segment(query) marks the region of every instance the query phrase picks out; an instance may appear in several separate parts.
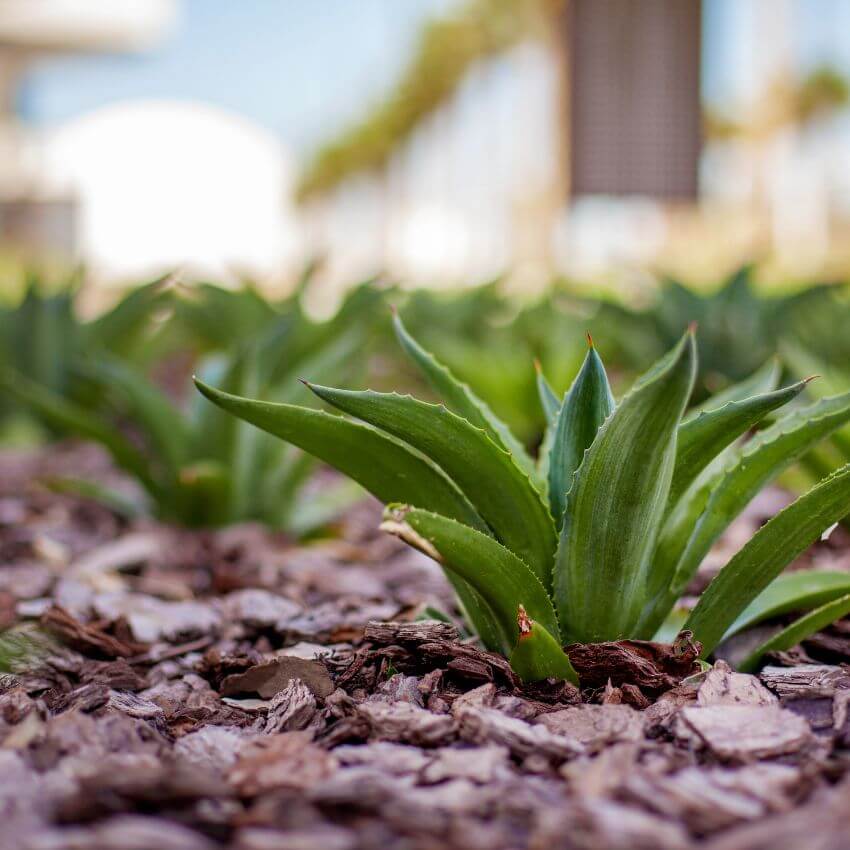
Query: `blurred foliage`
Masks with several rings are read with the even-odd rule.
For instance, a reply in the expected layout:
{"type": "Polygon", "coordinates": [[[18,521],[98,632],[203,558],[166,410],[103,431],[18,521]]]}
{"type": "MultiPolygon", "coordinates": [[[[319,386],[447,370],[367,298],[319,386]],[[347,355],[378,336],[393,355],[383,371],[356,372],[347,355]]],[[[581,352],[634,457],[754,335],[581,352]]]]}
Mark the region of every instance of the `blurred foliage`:
{"type": "Polygon", "coordinates": [[[706,135],[711,139],[754,138],[768,136],[788,126],[803,126],[832,114],[846,107],[850,101],[850,80],[839,70],[830,66],[821,66],[813,69],[800,79],[780,78],[772,83],[756,106],[744,118],[735,118],[717,106],[705,106],[703,124],[706,135]]]}
{"type": "MultiPolygon", "coordinates": [[[[0,306],[0,365],[59,395],[74,395],[72,375],[74,364],[82,357],[96,357],[104,354],[131,359],[144,347],[152,317],[167,296],[164,278],[131,290],[111,309],[89,322],[81,318],[77,306],[80,287],[78,278],[74,277],[57,286],[51,286],[37,273],[29,271],[22,297],[18,303],[0,306]]],[[[14,411],[6,399],[0,399],[0,426],[6,431],[14,411]]]]}
{"type": "Polygon", "coordinates": [[[833,323],[828,334],[824,326],[822,344],[827,347],[839,346],[843,335],[837,317],[850,315],[836,296],[841,288],[833,284],[819,284],[797,293],[775,296],[760,295],[754,286],[752,266],[744,266],[717,289],[707,294],[698,293],[680,282],[670,279],[664,280],[656,296],[648,306],[638,310],[610,301],[603,302],[592,326],[602,335],[617,338],[620,348],[617,359],[632,369],[644,369],[678,338],[682,328],[691,322],[698,323],[700,370],[694,396],[696,401],[752,373],[778,350],[779,340],[799,330],[803,323],[833,323]]]}
{"type": "MultiPolygon", "coordinates": [[[[342,489],[335,482],[312,493],[306,505],[299,497],[315,469],[312,459],[206,405],[191,393],[188,409],[182,410],[130,359],[102,348],[76,349],[65,367],[65,382],[58,384],[42,380],[42,373],[24,372],[9,363],[0,377],[4,391],[56,434],[74,435],[102,444],[118,465],[138,482],[147,497],[145,507],[160,518],[192,526],[211,526],[252,519],[302,534],[328,520],[357,493],[346,483],[342,489]]],[[[353,290],[333,319],[314,323],[304,312],[299,297],[288,299],[284,310],[266,303],[255,292],[229,293],[207,285],[192,296],[192,311],[183,311],[177,303],[164,325],[168,338],[182,325],[187,344],[211,349],[213,326],[195,324],[196,317],[219,318],[218,350],[207,350],[197,363],[198,373],[235,392],[260,391],[281,402],[306,401],[308,396],[297,380],[302,371],[329,380],[351,379],[352,354],[365,348],[378,291],[368,286],[353,290]],[[245,320],[221,308],[243,299],[257,306],[253,323],[243,322],[241,336],[227,337],[231,323],[245,320]]],[[[120,505],[122,498],[85,481],[80,489],[111,504],[120,505]]],[[[124,314],[120,305],[101,319],[124,314]]],[[[64,489],[74,489],[73,482],[65,482],[64,489]]]]}
{"type": "MultiPolygon", "coordinates": [[[[76,435],[102,443],[146,491],[148,509],[164,519],[206,526],[241,519],[256,519],[300,532],[327,518],[341,497],[304,457],[199,402],[188,391],[191,371],[231,393],[301,403],[307,398],[297,378],[340,384],[360,376],[374,389],[399,388],[428,396],[420,376],[398,357],[390,323],[389,303],[402,307],[407,325],[461,380],[478,387],[483,398],[529,448],[538,445],[546,424],[536,404],[536,360],[561,396],[586,353],[585,332],[592,333],[617,391],[669,349],[692,320],[698,322],[700,367],[694,398],[695,403],[754,372],[780,348],[786,355],[793,345],[815,361],[846,370],[850,359],[850,301],[846,287],[823,284],[790,295],[765,296],[754,286],[752,269],[746,266],[706,295],[672,279],[663,280],[652,298],[639,306],[582,293],[561,282],[532,300],[507,295],[502,280],[454,291],[402,290],[367,281],[349,292],[332,319],[312,320],[303,306],[318,293],[308,273],[286,297],[270,299],[249,282],[232,290],[209,283],[193,285],[156,281],[129,292],[116,305],[91,321],[80,319],[78,281],[56,291],[32,277],[20,302],[0,308],[3,437],[24,431],[20,423],[34,422],[50,437],[76,435]],[[362,364],[367,374],[354,376],[350,362],[362,364]]],[[[86,481],[73,486],[120,506],[122,500],[86,481]]]]}

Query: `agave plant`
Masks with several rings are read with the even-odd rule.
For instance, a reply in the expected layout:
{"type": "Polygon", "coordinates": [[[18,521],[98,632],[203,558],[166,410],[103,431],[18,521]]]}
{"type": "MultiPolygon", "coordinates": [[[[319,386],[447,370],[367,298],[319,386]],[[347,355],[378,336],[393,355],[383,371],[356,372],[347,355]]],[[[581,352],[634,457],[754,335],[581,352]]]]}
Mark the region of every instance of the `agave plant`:
{"type": "MultiPolygon", "coordinates": [[[[188,410],[182,410],[149,379],[128,362],[102,354],[77,364],[73,374],[89,402],[85,404],[56,392],[12,370],[0,370],[0,384],[10,396],[57,430],[99,443],[111,454],[116,464],[136,480],[145,497],[141,506],[92,482],[63,480],[57,486],[97,498],[127,512],[147,511],[161,519],[189,526],[209,527],[251,519],[301,535],[326,522],[362,492],[350,482],[330,483],[306,498],[300,498],[315,469],[315,460],[209,405],[193,394],[188,410]]],[[[329,334],[328,323],[313,323],[300,313],[281,316],[253,338],[235,345],[230,352],[208,357],[199,366],[199,373],[237,393],[263,393],[283,401],[307,401],[310,397],[294,378],[302,370],[317,370],[331,381],[351,374],[352,353],[362,348],[366,323],[361,321],[344,334],[329,334]]],[[[360,301],[362,311],[369,303],[360,301]]]]}
{"type": "MultiPolygon", "coordinates": [[[[777,648],[807,628],[850,611],[850,576],[832,573],[794,573],[778,578],[786,566],[850,508],[850,465],[828,477],[766,524],[723,568],[682,624],[675,605],[714,542],[762,487],[817,442],[850,420],[850,392],[794,411],[746,440],[755,425],[801,393],[805,380],[777,390],[778,369],[774,363],[687,415],[686,410],[694,385],[698,353],[691,329],[615,403],[601,359],[591,343],[575,380],[561,400],[540,375],[540,395],[550,427],[536,462],[491,410],[411,337],[398,317],[394,318],[398,341],[444,399],[445,405],[426,404],[412,397],[307,384],[316,395],[353,419],[304,408],[235,396],[198,381],[199,390],[219,407],[313,454],[346,473],[388,505],[382,527],[440,562],[455,589],[469,624],[487,648],[504,653],[522,679],[576,678],[569,660],[569,644],[630,638],[647,639],[668,633],[673,622],[692,631],[707,656],[724,637],[771,616],[815,607],[815,612],[774,638],[768,649],[777,648]]],[[[745,663],[755,664],[761,649],[745,663]]]]}
{"type": "MultiPolygon", "coordinates": [[[[36,274],[29,274],[23,299],[17,305],[0,307],[0,365],[51,392],[64,396],[73,395],[76,389],[73,377],[74,366],[83,355],[103,354],[132,358],[143,346],[153,313],[168,298],[167,279],[163,278],[135,289],[120,299],[116,305],[96,318],[88,321],[82,319],[77,308],[78,285],[76,281],[68,281],[55,291],[50,291],[36,274]]],[[[6,400],[0,400],[0,414],[7,416],[14,412],[6,400]]]]}

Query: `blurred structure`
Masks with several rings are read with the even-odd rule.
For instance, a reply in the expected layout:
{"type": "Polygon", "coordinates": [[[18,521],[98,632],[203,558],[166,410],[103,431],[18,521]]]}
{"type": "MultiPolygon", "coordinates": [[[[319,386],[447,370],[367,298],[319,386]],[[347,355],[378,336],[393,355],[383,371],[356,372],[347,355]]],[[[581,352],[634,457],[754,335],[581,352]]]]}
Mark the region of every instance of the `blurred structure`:
{"type": "Polygon", "coordinates": [[[120,52],[146,49],[163,37],[175,20],[175,0],[87,0],[83,3],[72,0],[0,0],[0,249],[37,253],[71,255],[76,247],[77,208],[74,196],[57,190],[44,177],[40,137],[20,122],[15,111],[18,83],[25,72],[35,63],[66,53],[103,51],[120,52]]]}
{"type": "Polygon", "coordinates": [[[383,257],[373,253],[372,262],[396,269],[404,276],[481,276],[511,265],[527,278],[548,279],[556,266],[555,232],[568,199],[590,194],[696,201],[701,140],[700,65],[701,3],[672,0],[470,0],[453,14],[428,24],[406,72],[386,100],[341,138],[323,148],[304,172],[300,194],[312,207],[313,236],[329,256],[340,256],[335,234],[351,227],[347,209],[369,203],[362,174],[385,186],[374,204],[381,209],[371,226],[383,219],[383,239],[360,240],[383,246],[383,257]],[[480,188],[490,180],[497,185],[491,197],[481,198],[480,188]],[[432,176],[422,190],[418,173],[428,170],[432,176]],[[478,195],[477,209],[467,207],[466,194],[478,195]],[[484,132],[468,125],[470,121],[489,122],[484,132]],[[444,161],[432,168],[422,163],[431,159],[444,161]],[[510,174],[508,186],[497,179],[510,174]]]}
{"type": "Polygon", "coordinates": [[[660,263],[686,274],[716,278],[719,270],[755,256],[776,259],[785,274],[815,274],[840,268],[844,214],[839,197],[850,162],[847,144],[832,131],[847,100],[843,75],[825,67],[801,72],[793,63],[794,16],[805,8],[788,0],[739,0],[733,15],[738,31],[718,36],[745,47],[735,57],[735,72],[750,85],[745,100],[705,104],[701,73],[710,58],[733,51],[730,44],[704,58],[705,21],[725,12],[718,0],[467,0],[425,26],[410,63],[388,95],[351,128],[320,149],[304,170],[300,191],[314,251],[332,257],[331,274],[385,268],[406,279],[479,279],[509,268],[523,285],[547,280],[554,271],[583,277],[619,267],[660,263]]]}
{"type": "Polygon", "coordinates": [[[571,195],[639,195],[652,198],[696,201],[698,190],[698,172],[701,147],[700,72],[701,44],[701,1],[683,3],[667,0],[570,0],[564,17],[569,67],[567,124],[571,195]]]}
{"type": "Polygon", "coordinates": [[[58,127],[43,142],[42,174],[50,185],[66,191],[79,200],[76,248],[101,278],[152,276],[181,267],[222,280],[238,277],[269,277],[285,269],[294,252],[297,229],[291,197],[296,167],[274,134],[239,115],[207,104],[181,101],[152,100],[111,104],[58,127]]]}
{"type": "Polygon", "coordinates": [[[785,275],[843,274],[850,266],[850,114],[848,110],[850,0],[416,0],[401,14],[391,0],[372,0],[367,12],[290,2],[162,0],[0,0],[0,260],[5,249],[81,258],[102,277],[138,276],[186,263],[204,273],[279,278],[308,261],[324,259],[321,275],[339,285],[380,272],[415,283],[451,285],[508,273],[518,287],[536,287],[558,273],[595,283],[654,266],[711,282],[742,261],[767,258],[785,275]],[[138,62],[103,59],[53,65],[54,56],[93,53],[143,53],[138,62]],[[350,29],[321,45],[301,33],[324,34],[339,14],[351,14],[350,29]],[[369,67],[360,80],[341,86],[354,65],[369,67]],[[220,57],[236,42],[241,50],[228,65],[220,57]],[[420,28],[408,43],[403,25],[420,28]],[[296,153],[305,154],[296,179],[296,153]]]}

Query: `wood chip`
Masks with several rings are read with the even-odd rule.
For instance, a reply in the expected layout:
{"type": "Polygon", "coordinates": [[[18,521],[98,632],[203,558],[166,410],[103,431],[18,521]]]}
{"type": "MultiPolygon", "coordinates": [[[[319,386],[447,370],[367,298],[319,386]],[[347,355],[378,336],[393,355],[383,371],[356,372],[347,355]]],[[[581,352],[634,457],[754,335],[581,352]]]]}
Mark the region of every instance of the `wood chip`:
{"type": "Polygon", "coordinates": [[[678,716],[677,736],[682,739],[704,746],[721,760],[751,761],[796,753],[814,743],[814,736],[808,723],[802,718],[778,706],[720,705],[683,708],[678,716]]]}
{"type": "Polygon", "coordinates": [[[324,698],[334,691],[334,685],[323,662],[281,655],[270,662],[254,666],[243,673],[233,674],[224,678],[221,684],[221,693],[226,696],[249,693],[257,693],[261,698],[270,699],[285,688],[292,680],[299,679],[316,696],[324,698]]]}

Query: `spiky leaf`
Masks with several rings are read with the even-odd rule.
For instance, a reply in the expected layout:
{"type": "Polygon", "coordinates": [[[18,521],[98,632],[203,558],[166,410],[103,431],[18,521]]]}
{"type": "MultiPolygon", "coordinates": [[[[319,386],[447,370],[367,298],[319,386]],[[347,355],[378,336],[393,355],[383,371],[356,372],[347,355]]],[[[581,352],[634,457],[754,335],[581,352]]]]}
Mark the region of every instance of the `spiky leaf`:
{"type": "Polygon", "coordinates": [[[535,463],[521,443],[516,438],[505,423],[500,420],[485,402],[477,397],[468,385],[457,380],[449,369],[421,346],[408,332],[398,314],[393,314],[393,326],[400,345],[422,372],[449,409],[472,424],[488,433],[495,442],[511,454],[519,466],[532,478],[536,475],[535,463]]]}
{"type": "Polygon", "coordinates": [[[690,408],[683,420],[683,425],[705,412],[717,409],[730,402],[741,401],[756,395],[767,393],[777,389],[782,370],[778,358],[773,357],[754,373],[746,378],[718,392],[706,399],[700,404],[690,408]]]}
{"type": "Polygon", "coordinates": [[[714,543],[729,524],[764,486],[819,441],[850,420],[850,392],[790,413],[769,428],[759,433],[734,455],[734,461],[713,484],[704,510],[685,543],[683,539],[688,528],[682,528],[677,539],[671,542],[670,551],[675,557],[677,548],[681,552],[669,583],[672,593],[678,593],[687,584],[714,543]]]}
{"type": "Polygon", "coordinates": [[[635,625],[645,600],[647,573],[655,539],[668,496],[676,447],[676,432],[694,383],[696,356],[693,334],[688,332],[678,345],[642,378],[603,425],[576,474],[568,498],[555,567],[554,582],[555,598],[565,640],[584,642],[611,640],[628,635],[635,625]]]}
{"type": "Polygon", "coordinates": [[[321,398],[343,411],[363,420],[409,444],[433,460],[455,483],[494,532],[499,540],[528,565],[545,586],[549,586],[552,557],[556,540],[553,522],[539,494],[532,485],[526,473],[517,466],[510,454],[495,443],[488,434],[440,405],[427,404],[411,397],[367,391],[349,391],[309,384],[310,388],[321,398]]]}
{"type": "Polygon", "coordinates": [[[815,570],[801,570],[782,574],[749,604],[724,635],[725,639],[763,621],[792,612],[814,609],[833,601],[837,598],[850,593],[850,573],[839,571],[815,570]]]}
{"type": "Polygon", "coordinates": [[[539,580],[519,558],[495,540],[457,522],[430,512],[404,506],[391,506],[386,513],[382,529],[394,534],[433,558],[447,570],[471,584],[491,608],[500,626],[508,653],[520,637],[517,621],[517,606],[521,604],[533,620],[537,621],[554,636],[559,634],[558,622],[550,599],[539,580]]]}
{"type": "Polygon", "coordinates": [[[438,512],[486,532],[487,527],[470,504],[446,476],[430,461],[399,441],[368,426],[320,411],[298,406],[257,401],[225,393],[196,380],[197,388],[212,402],[242,419],[314,455],[352,478],[383,502],[405,501],[438,512]]]}
{"type": "Polygon", "coordinates": [[[571,486],[573,475],[580,465],[585,452],[593,442],[599,429],[614,408],[614,400],[602,361],[591,343],[581,368],[565,397],[559,411],[548,462],[548,489],[551,513],[558,525],[562,523],[566,502],[566,495],[571,486]]]}
{"type": "Polygon", "coordinates": [[[729,562],[704,592],[686,624],[703,646],[704,655],[709,654],[742,612],[781,572],[785,566],[805,550],[823,531],[850,511],[850,463],[810,490],[767,522],[729,562]]]}
{"type": "Polygon", "coordinates": [[[539,361],[535,361],[536,377],[536,385],[541,405],[547,425],[555,422],[558,416],[561,404],[560,400],[550,385],[542,371],[539,361]]]}
{"type": "Polygon", "coordinates": [[[825,604],[799,618],[757,647],[737,668],[743,672],[751,672],[756,669],[761,658],[769,652],[788,650],[807,638],[830,625],[850,613],[850,593],[825,604]]]}
{"type": "Polygon", "coordinates": [[[740,401],[731,401],[718,408],[704,412],[680,426],[674,474],[670,492],[669,505],[675,505],[682,494],[698,475],[719,453],[756,424],[768,413],[786,404],[802,392],[808,382],[804,380],[779,390],[754,396],[740,401]]]}

